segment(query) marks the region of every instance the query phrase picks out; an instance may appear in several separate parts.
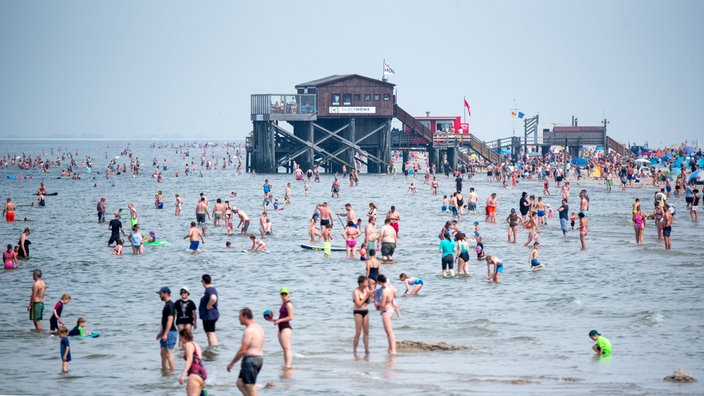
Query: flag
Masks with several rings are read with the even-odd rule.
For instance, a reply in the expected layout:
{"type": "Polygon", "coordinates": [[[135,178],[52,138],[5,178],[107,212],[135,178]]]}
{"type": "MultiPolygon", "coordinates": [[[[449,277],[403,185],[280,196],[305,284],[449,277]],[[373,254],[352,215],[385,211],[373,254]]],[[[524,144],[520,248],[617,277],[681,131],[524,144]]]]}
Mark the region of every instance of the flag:
{"type": "Polygon", "coordinates": [[[396,73],[384,59],[383,68],[383,74],[386,75],[392,75],[396,73]]]}
{"type": "Polygon", "coordinates": [[[525,114],[521,112],[518,112],[518,118],[520,119],[524,118],[525,114]]]}
{"type": "Polygon", "coordinates": [[[467,114],[471,116],[471,111],[470,106],[466,99],[464,99],[464,105],[466,108],[468,112],[469,113],[467,114]]]}
{"type": "Polygon", "coordinates": [[[514,113],[512,110],[511,114],[511,118],[516,118],[517,115],[515,111],[514,113]]]}

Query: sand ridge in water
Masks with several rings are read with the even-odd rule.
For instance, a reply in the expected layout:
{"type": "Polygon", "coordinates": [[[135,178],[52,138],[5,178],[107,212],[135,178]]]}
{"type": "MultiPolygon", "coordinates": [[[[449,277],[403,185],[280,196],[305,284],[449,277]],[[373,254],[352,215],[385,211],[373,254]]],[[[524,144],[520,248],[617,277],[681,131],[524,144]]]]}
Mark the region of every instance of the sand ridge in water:
{"type": "Polygon", "coordinates": [[[474,350],[476,348],[470,347],[472,346],[455,345],[444,342],[434,343],[428,343],[419,341],[403,340],[397,342],[397,351],[402,352],[417,352],[440,351],[474,350]]]}

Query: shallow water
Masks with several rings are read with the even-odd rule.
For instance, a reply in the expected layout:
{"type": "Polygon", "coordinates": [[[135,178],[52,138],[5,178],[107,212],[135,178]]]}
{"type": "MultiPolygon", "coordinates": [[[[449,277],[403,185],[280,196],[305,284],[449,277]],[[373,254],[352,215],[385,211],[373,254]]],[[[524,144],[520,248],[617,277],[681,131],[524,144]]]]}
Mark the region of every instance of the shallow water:
{"type": "MultiPolygon", "coordinates": [[[[31,226],[31,260],[20,263],[20,270],[0,273],[0,298],[7,303],[0,335],[0,354],[5,362],[0,373],[0,394],[64,394],[75,393],[176,395],[186,392],[174,376],[161,375],[158,346],[154,338],[159,329],[162,305],[154,291],[165,285],[175,292],[187,285],[196,304],[201,297],[200,274],[210,273],[220,294],[219,347],[205,353],[210,395],[236,394],[235,375],[224,368],[237,351],[242,333],[236,311],[248,305],[266,330],[265,363],[258,382],[274,381],[277,387],[260,391],[264,394],[402,394],[406,395],[487,393],[704,394],[704,320],[701,288],[704,283],[702,253],[704,222],[692,224],[684,210],[684,199],[674,201],[680,215],[673,228],[672,251],[666,253],[650,221],[643,246],[635,245],[629,213],[631,201],[638,195],[648,209],[654,189],[605,192],[602,184],[573,185],[571,203],[576,210],[578,189],[587,188],[591,197],[589,250],[581,252],[577,231],[563,239],[556,216],[542,232],[540,257],[547,267],[540,272],[528,272],[529,248],[506,243],[505,215],[518,203],[520,192],[541,193],[542,184],[522,182],[518,189],[505,190],[481,177],[464,184],[477,188],[481,204],[491,192],[499,193],[498,225],[483,223],[483,216],[466,216],[461,225],[468,232],[478,218],[487,253],[503,258],[506,268],[499,286],[485,282],[486,265],[471,258],[469,278],[441,279],[437,234],[447,217],[440,212],[441,196],[433,197],[421,177],[413,180],[419,187],[415,196],[407,195],[408,180],[384,175],[361,175],[360,187],[350,188],[344,179],[340,199],[329,198],[331,176],[323,175],[321,184],[311,183],[308,198],[292,175],[235,175],[234,167],[203,172],[205,176],[172,177],[173,171],[182,169],[185,161],[170,148],[150,148],[148,142],[130,143],[145,168],[145,175],[104,178],[105,151],[113,158],[127,142],[87,141],[49,142],[0,142],[0,153],[45,152],[60,145],[92,154],[96,167],[80,181],[59,179],[55,168],[49,174],[3,169],[4,173],[32,175],[33,180],[0,180],[0,200],[10,196],[18,205],[18,218],[29,217],[31,222],[0,223],[0,243],[15,243],[25,226],[31,226]],[[394,262],[381,267],[403,293],[398,273],[421,277],[426,283],[418,297],[399,299],[403,319],[394,319],[396,339],[457,344],[474,347],[464,351],[386,354],[387,344],[379,316],[371,311],[370,357],[354,357],[351,293],[365,264],[345,259],[341,251],[324,260],[322,253],[299,249],[307,240],[307,224],[316,202],[326,201],[338,212],[349,201],[361,217],[372,200],[383,214],[393,204],[401,214],[400,239],[394,262]],[[200,191],[213,203],[219,197],[245,210],[253,220],[249,231],[257,231],[263,180],[268,178],[281,202],[286,182],[293,183],[292,203],[279,211],[270,211],[275,235],[266,241],[270,254],[240,253],[251,244],[246,237],[225,235],[225,227],[208,228],[202,254],[189,256],[185,236],[200,191]],[[44,326],[48,330],[51,309],[63,292],[73,296],[62,317],[71,326],[79,315],[88,318],[87,329],[102,332],[98,339],[71,339],[72,359],[69,375],[61,375],[58,338],[32,331],[26,311],[34,267],[43,269],[47,289],[44,326]],[[133,202],[139,211],[141,228],[173,243],[168,247],[147,246],[144,256],[132,255],[129,246],[121,258],[104,246],[109,236],[108,226],[96,224],[95,205],[101,196],[107,197],[108,214],[133,202]],[[278,288],[288,286],[295,309],[293,346],[295,370],[284,372],[275,327],[261,319],[261,311],[279,308],[278,288]],[[595,327],[613,342],[614,356],[600,360],[593,355],[587,332],[595,327]],[[29,206],[40,180],[60,195],[47,198],[47,208],[29,206]],[[661,381],[679,366],[701,380],[694,384],[679,385],[661,381]],[[152,157],[167,158],[171,168],[161,184],[150,177],[152,157]],[[173,215],[174,193],[179,193],[185,202],[181,218],[173,215]],[[165,210],[155,210],[152,203],[156,190],[164,191],[165,210]],[[240,198],[229,198],[230,191],[237,191],[240,198]],[[227,239],[235,248],[225,249],[227,239]]],[[[440,192],[452,193],[455,183],[440,176],[440,192]]],[[[208,345],[200,326],[194,335],[201,346],[208,345]]],[[[560,204],[554,195],[545,199],[556,209],[560,204]]],[[[176,352],[178,373],[183,366],[182,355],[176,352]]],[[[334,233],[339,244],[341,228],[336,224],[334,233]]],[[[211,150],[222,160],[222,146],[211,150]]]]}

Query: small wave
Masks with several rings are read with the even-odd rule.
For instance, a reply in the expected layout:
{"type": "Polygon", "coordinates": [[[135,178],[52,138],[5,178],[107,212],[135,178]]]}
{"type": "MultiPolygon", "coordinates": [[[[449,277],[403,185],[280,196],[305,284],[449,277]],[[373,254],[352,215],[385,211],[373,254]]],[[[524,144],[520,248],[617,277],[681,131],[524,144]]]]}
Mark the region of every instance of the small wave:
{"type": "Polygon", "coordinates": [[[642,311],[635,314],[635,319],[636,323],[650,327],[658,327],[662,325],[665,321],[665,317],[662,313],[649,311],[642,311]]]}

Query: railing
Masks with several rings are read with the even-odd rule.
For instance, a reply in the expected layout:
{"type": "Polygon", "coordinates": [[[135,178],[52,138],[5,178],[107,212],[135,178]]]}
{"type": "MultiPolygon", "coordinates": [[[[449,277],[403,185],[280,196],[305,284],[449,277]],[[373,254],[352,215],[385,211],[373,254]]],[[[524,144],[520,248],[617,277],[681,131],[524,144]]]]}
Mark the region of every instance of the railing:
{"type": "Polygon", "coordinates": [[[301,120],[306,119],[315,120],[317,109],[317,94],[253,94],[251,97],[251,116],[253,121],[286,120],[301,120]]]}
{"type": "Polygon", "coordinates": [[[435,132],[433,135],[433,146],[453,146],[457,145],[470,144],[470,134],[463,134],[440,132],[435,132]]]}
{"type": "Polygon", "coordinates": [[[474,135],[470,133],[471,143],[471,148],[481,156],[493,163],[497,164],[501,162],[501,157],[494,149],[490,147],[481,140],[474,135]]]}
{"type": "Polygon", "coordinates": [[[428,143],[433,142],[433,132],[426,126],[417,120],[412,116],[396,104],[394,106],[394,116],[406,126],[412,129],[416,133],[422,136],[428,143]]]}

